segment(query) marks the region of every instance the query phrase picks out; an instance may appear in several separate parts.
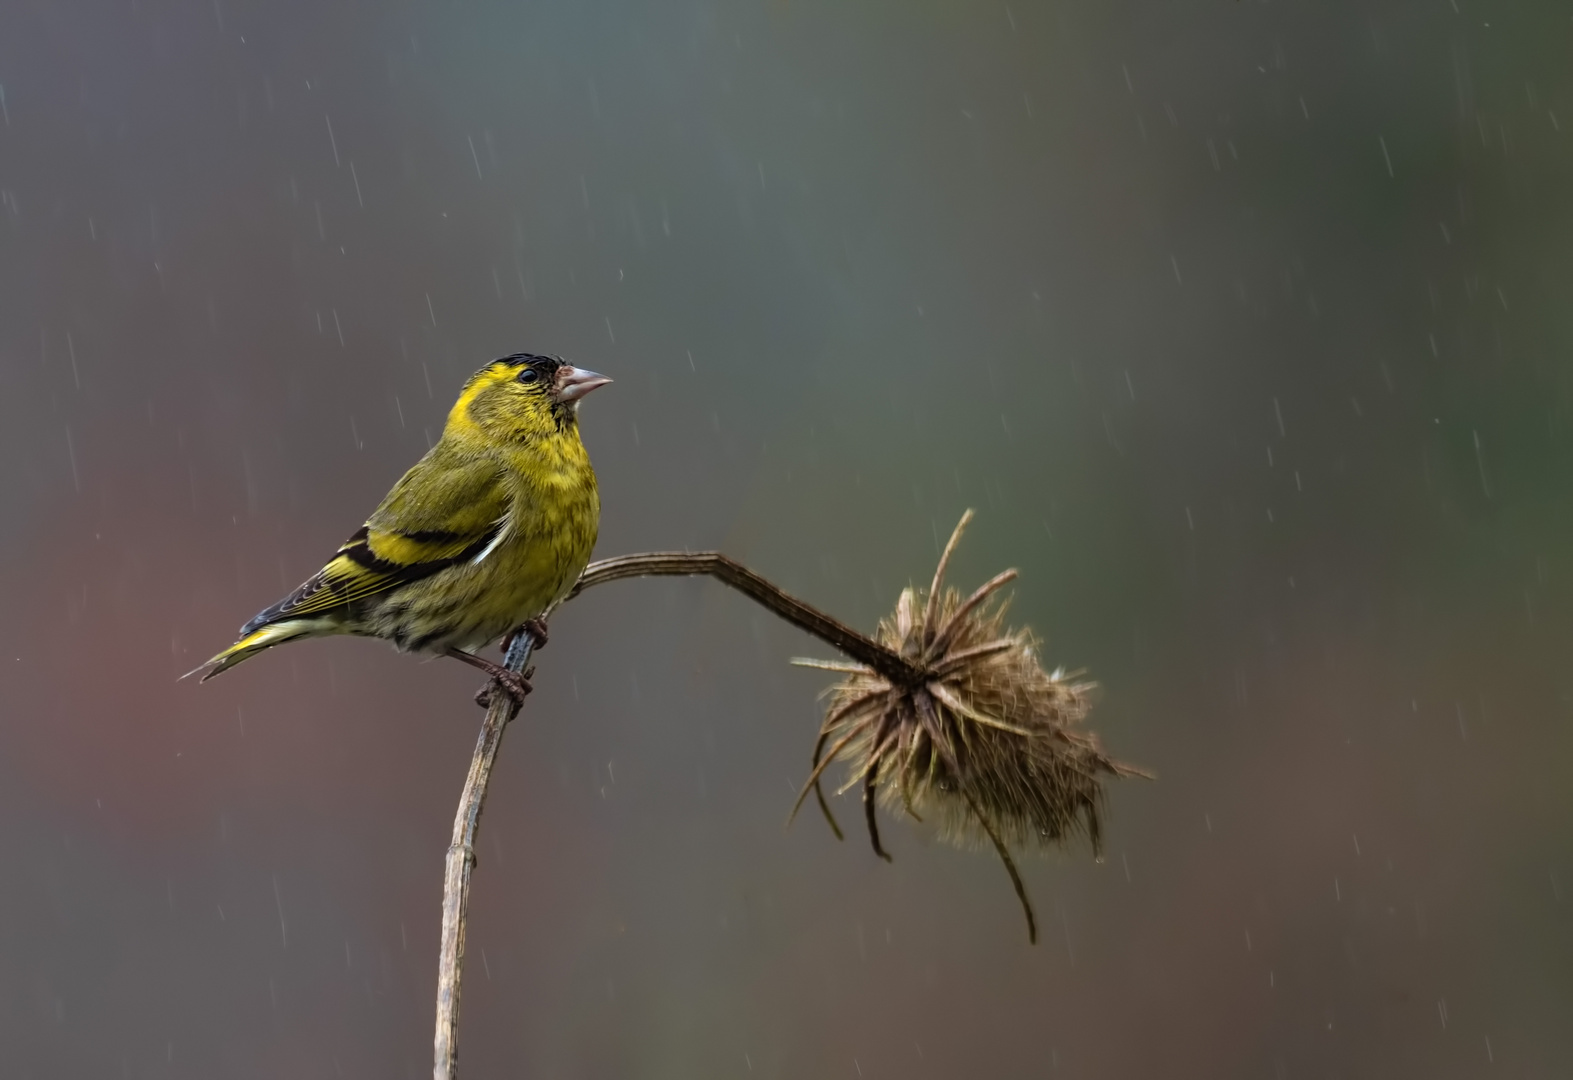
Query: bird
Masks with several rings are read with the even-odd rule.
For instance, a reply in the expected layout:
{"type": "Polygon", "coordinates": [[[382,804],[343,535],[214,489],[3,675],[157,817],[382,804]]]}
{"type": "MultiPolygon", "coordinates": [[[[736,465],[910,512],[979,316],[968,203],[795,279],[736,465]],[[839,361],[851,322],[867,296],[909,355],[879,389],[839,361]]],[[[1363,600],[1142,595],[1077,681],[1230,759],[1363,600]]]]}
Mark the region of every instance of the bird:
{"type": "Polygon", "coordinates": [[[400,651],[450,656],[484,671],[518,702],[531,690],[526,678],[476,653],[503,636],[526,631],[545,644],[544,616],[570,593],[584,570],[597,537],[600,507],[596,476],[579,433],[577,411],[583,397],[613,380],[552,355],[515,353],[490,362],[466,381],[437,442],[391,489],[373,513],[322,568],[288,596],[257,614],[241,628],[237,641],[182,678],[202,672],[202,683],[267,649],[294,640],[344,634],[386,639],[400,651]]]}

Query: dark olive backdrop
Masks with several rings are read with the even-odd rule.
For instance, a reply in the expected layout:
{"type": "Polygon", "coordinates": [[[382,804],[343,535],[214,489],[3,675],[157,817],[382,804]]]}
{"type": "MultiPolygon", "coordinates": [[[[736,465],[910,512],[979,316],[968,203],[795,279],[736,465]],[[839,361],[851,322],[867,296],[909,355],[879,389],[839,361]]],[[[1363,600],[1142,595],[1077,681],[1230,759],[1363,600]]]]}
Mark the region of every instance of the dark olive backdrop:
{"type": "Polygon", "coordinates": [[[349,640],[296,644],[204,686],[174,681],[323,560],[434,436],[462,378],[490,357],[520,349],[559,352],[618,379],[582,410],[606,505],[599,552],[717,545],[866,629],[932,567],[938,541],[967,505],[980,514],[956,567],[962,585],[1019,565],[1016,614],[1044,634],[1048,662],[1087,667],[1106,689],[1093,722],[1115,753],[1161,774],[1113,789],[1105,864],[1081,847],[1024,864],[1045,932],[1031,949],[1000,865],[892,822],[893,866],[809,816],[781,830],[811,748],[822,678],[785,660],[826,651],[708,582],[637,582],[597,591],[559,614],[525,718],[510,732],[483,830],[462,1035],[467,1074],[534,1077],[1557,1076],[1573,1068],[1573,708],[1568,384],[1573,316],[1573,20],[1558,2],[813,2],[0,2],[0,1021],[8,1077],[414,1077],[428,1074],[442,850],[478,723],[472,671],[349,640]]]}

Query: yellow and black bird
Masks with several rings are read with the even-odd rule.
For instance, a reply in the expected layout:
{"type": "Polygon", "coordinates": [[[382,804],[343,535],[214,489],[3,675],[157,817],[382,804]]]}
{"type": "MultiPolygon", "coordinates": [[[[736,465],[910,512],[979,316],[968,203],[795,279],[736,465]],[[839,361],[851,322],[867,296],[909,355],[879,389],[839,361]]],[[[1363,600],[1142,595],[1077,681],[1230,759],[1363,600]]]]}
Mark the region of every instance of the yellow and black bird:
{"type": "Polygon", "coordinates": [[[523,678],[473,651],[522,628],[545,640],[541,618],[569,593],[587,564],[598,531],[599,503],[596,478],[577,427],[578,402],[611,379],[554,357],[520,353],[494,360],[467,381],[435,446],[399,480],[370,517],[325,566],[288,597],[260,613],[243,627],[238,641],[189,674],[205,670],[203,681],[270,647],[296,639],[341,634],[384,638],[401,650],[448,655],[486,671],[516,698],[530,690],[523,678]]]}

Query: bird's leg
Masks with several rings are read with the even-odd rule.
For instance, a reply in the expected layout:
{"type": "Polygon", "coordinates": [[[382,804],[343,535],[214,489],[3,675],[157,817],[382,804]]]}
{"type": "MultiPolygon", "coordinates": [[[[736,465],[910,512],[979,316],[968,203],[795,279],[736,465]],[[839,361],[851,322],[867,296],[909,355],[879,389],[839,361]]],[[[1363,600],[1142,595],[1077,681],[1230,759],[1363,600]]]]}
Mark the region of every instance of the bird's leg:
{"type": "MultiPolygon", "coordinates": [[[[522,675],[475,654],[456,648],[450,648],[444,654],[486,672],[516,703],[522,706],[524,699],[532,690],[528,678],[529,672],[522,675]]],[[[487,685],[477,696],[477,703],[489,707],[491,686],[487,685]],[[482,694],[486,700],[482,701],[482,694]]]]}
{"type": "Polygon", "coordinates": [[[529,633],[533,639],[533,648],[537,650],[544,648],[548,641],[547,625],[544,619],[534,618],[526,621],[518,627],[508,632],[501,641],[501,648],[505,655],[516,637],[521,633],[529,633]]]}

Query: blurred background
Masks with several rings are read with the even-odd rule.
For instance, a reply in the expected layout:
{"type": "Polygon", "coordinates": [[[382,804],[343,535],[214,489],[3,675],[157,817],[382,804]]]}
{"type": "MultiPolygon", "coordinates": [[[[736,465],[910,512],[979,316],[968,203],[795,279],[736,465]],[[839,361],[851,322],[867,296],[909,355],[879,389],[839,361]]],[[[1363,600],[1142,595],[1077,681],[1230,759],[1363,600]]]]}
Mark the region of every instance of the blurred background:
{"type": "Polygon", "coordinates": [[[1090,723],[1115,755],[1159,774],[1111,788],[1104,863],[1082,844],[1022,862],[1044,933],[1032,948],[1000,863],[887,820],[888,866],[855,830],[839,845],[812,811],[782,830],[812,747],[825,677],[785,661],[828,651],[709,581],[634,581],[587,594],[557,616],[525,715],[507,737],[482,831],[462,1019],[465,1074],[577,1078],[1566,1076],[1573,1067],[1573,564],[1568,353],[1573,341],[1573,22],[1562,3],[1399,2],[642,2],[72,1],[0,4],[0,1033],[10,1077],[415,1077],[429,1074],[442,855],[479,721],[473,671],[350,639],[292,645],[203,687],[175,678],[231,641],[238,625],[314,571],[436,435],[463,378],[516,349],[559,353],[617,378],[581,412],[605,503],[599,553],[717,546],[865,630],[923,579],[964,507],[980,511],[954,568],[960,587],[1019,566],[1014,615],[1043,635],[1046,662],[1086,669],[1104,688],[1090,723]]]}

